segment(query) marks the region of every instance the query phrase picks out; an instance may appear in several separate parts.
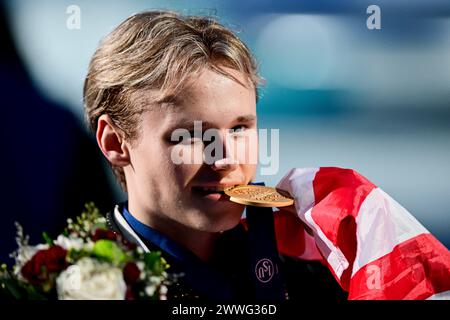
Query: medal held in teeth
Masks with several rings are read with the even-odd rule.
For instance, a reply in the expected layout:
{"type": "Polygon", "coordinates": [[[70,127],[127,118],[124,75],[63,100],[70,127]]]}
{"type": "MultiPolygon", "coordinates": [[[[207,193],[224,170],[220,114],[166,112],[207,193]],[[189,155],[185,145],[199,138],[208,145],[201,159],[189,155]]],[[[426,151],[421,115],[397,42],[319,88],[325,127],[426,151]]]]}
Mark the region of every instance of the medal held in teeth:
{"type": "Polygon", "coordinates": [[[292,205],[294,203],[294,199],[286,192],[272,187],[261,186],[257,185],[238,185],[240,186],[231,187],[224,190],[225,194],[229,196],[231,201],[237,203],[251,206],[264,207],[283,207],[292,205]]]}

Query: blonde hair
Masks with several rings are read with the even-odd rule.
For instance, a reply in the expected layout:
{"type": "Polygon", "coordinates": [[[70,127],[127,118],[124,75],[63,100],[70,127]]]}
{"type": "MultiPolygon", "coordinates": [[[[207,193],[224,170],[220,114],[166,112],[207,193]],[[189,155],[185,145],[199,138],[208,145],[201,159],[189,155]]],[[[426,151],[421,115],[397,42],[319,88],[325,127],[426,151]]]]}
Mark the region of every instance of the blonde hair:
{"type": "MultiPolygon", "coordinates": [[[[240,82],[221,67],[227,67],[238,71],[245,75],[254,88],[258,98],[258,87],[263,81],[258,75],[256,62],[246,45],[232,32],[210,17],[183,16],[174,12],[162,11],[150,11],[134,15],[125,20],[102,41],[91,59],[83,90],[86,117],[91,129],[96,132],[99,115],[108,114],[113,123],[131,143],[139,136],[139,116],[144,112],[145,105],[132,100],[133,93],[140,89],[156,89],[159,94],[155,96],[155,103],[163,101],[166,97],[176,95],[190,78],[206,67],[240,82]]],[[[125,192],[126,186],[123,168],[112,166],[113,171],[125,192]]]]}

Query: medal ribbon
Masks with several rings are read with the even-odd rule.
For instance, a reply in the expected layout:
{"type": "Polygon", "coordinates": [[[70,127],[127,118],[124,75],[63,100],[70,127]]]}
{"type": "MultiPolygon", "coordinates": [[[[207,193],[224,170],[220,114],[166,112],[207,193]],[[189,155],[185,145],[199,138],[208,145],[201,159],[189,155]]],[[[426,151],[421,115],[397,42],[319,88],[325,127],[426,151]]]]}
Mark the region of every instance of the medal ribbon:
{"type": "MultiPolygon", "coordinates": [[[[280,301],[285,300],[284,290],[282,276],[280,268],[280,260],[277,248],[275,233],[273,211],[271,207],[264,207],[246,206],[246,217],[248,229],[248,237],[250,261],[251,273],[253,277],[255,289],[255,298],[259,300],[280,301]]],[[[250,184],[264,186],[264,183],[252,183],[250,184]]]]}

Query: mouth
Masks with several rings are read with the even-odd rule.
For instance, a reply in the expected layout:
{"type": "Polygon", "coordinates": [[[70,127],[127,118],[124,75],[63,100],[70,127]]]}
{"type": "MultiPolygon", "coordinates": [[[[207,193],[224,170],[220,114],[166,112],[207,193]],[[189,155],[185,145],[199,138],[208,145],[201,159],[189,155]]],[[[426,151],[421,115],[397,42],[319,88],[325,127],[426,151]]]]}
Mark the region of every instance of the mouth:
{"type": "Polygon", "coordinates": [[[192,187],[192,192],[196,195],[202,197],[203,199],[207,199],[215,201],[220,201],[229,200],[229,197],[223,191],[227,189],[236,185],[234,184],[230,185],[218,185],[200,186],[196,186],[192,187]]]}

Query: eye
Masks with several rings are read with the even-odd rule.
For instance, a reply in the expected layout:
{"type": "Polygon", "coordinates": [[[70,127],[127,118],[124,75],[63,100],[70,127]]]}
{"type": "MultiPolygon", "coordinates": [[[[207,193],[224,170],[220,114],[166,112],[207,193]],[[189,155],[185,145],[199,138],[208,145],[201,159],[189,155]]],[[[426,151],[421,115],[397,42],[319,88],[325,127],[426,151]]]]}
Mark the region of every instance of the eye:
{"type": "Polygon", "coordinates": [[[247,128],[247,126],[243,125],[237,125],[230,129],[230,133],[240,133],[244,132],[247,128]]]}
{"type": "Polygon", "coordinates": [[[171,135],[166,137],[166,140],[168,144],[175,145],[191,145],[199,143],[202,143],[202,133],[199,133],[192,130],[193,131],[188,131],[189,135],[180,135],[175,137],[177,138],[172,138],[172,133],[171,135]]]}
{"type": "Polygon", "coordinates": [[[203,132],[199,131],[197,131],[191,130],[190,132],[189,130],[190,136],[190,137],[187,141],[188,144],[203,143],[202,136],[203,138],[203,132]]]}

